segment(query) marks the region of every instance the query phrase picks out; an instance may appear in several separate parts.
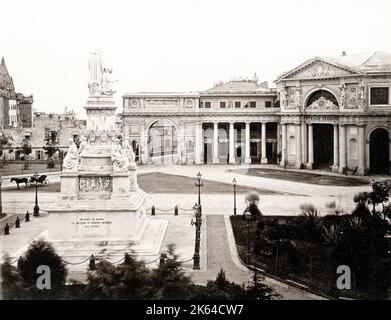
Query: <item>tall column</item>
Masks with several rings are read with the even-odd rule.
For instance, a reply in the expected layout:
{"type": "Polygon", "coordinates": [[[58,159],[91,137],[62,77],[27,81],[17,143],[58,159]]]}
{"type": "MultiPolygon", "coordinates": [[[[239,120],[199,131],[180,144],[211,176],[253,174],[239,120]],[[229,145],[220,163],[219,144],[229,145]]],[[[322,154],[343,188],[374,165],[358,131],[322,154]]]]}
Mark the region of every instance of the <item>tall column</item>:
{"type": "Polygon", "coordinates": [[[340,173],[344,173],[346,169],[346,129],[345,125],[340,125],[339,130],[339,161],[340,163],[338,172],[340,173]]]}
{"type": "Polygon", "coordinates": [[[282,137],[281,138],[281,160],[280,165],[283,166],[284,166],[287,161],[287,128],[285,123],[281,124],[281,133],[282,137]]]}
{"type": "Polygon", "coordinates": [[[181,157],[180,158],[180,162],[181,164],[185,164],[186,162],[186,157],[187,159],[186,153],[186,149],[185,132],[185,127],[184,123],[180,123],[180,153],[181,157]]]}
{"type": "Polygon", "coordinates": [[[266,123],[262,122],[262,127],[261,132],[262,130],[261,145],[261,163],[264,164],[268,163],[268,160],[266,154],[266,123]]]}
{"type": "Polygon", "coordinates": [[[219,162],[219,158],[218,141],[218,122],[215,122],[214,125],[214,132],[213,149],[213,164],[218,164],[219,162]]]}
{"type": "Polygon", "coordinates": [[[234,122],[230,122],[229,125],[229,163],[231,164],[235,164],[235,153],[234,140],[235,136],[234,129],[234,122]]]}
{"type": "Polygon", "coordinates": [[[139,149],[141,162],[142,164],[146,164],[148,161],[148,147],[147,138],[145,135],[145,126],[146,125],[142,124],[140,126],[140,151],[139,149]]]}
{"type": "Polygon", "coordinates": [[[248,122],[246,122],[245,127],[245,162],[246,164],[250,164],[251,163],[250,152],[250,123],[248,122]]]}
{"type": "Polygon", "coordinates": [[[195,122],[195,135],[194,154],[194,163],[197,164],[201,164],[201,140],[200,127],[202,124],[197,122],[196,124],[195,122]]]}
{"type": "Polygon", "coordinates": [[[339,168],[339,135],[338,124],[333,124],[333,154],[334,160],[332,168],[333,173],[334,172],[338,172],[339,168]]]}
{"type": "Polygon", "coordinates": [[[309,123],[308,126],[308,162],[306,166],[309,169],[313,169],[314,158],[313,141],[313,127],[312,123],[309,123]]]}
{"type": "Polygon", "coordinates": [[[301,142],[302,148],[302,163],[305,164],[308,162],[307,141],[308,143],[307,134],[307,127],[305,122],[303,121],[301,124],[301,138],[302,144],[301,142]]]}
{"type": "Polygon", "coordinates": [[[301,142],[302,144],[301,137],[301,124],[296,124],[296,167],[301,169],[302,167],[302,151],[301,142]]]}
{"type": "Polygon", "coordinates": [[[365,127],[363,126],[359,126],[358,130],[359,132],[359,137],[358,156],[358,174],[363,175],[367,174],[366,173],[365,160],[365,151],[366,147],[365,134],[365,127]]]}

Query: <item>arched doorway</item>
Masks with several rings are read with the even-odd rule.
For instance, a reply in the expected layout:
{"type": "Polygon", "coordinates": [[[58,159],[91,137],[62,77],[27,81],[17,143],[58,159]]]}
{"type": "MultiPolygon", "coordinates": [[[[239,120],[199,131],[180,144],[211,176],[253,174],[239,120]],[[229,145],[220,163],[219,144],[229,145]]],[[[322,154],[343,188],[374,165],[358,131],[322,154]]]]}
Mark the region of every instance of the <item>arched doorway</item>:
{"type": "Polygon", "coordinates": [[[177,128],[171,120],[166,119],[162,119],[153,123],[150,127],[148,131],[148,154],[150,161],[155,164],[165,164],[176,163],[178,159],[178,147],[177,128]]]}
{"type": "MultiPolygon", "coordinates": [[[[313,133],[313,168],[322,169],[328,169],[333,165],[334,159],[334,150],[333,146],[334,140],[334,132],[333,125],[329,123],[312,123],[313,133]]],[[[310,113],[315,112],[313,113],[328,111],[338,111],[339,107],[337,98],[329,91],[320,89],[310,94],[306,102],[306,112],[310,113]]]]}
{"type": "Polygon", "coordinates": [[[382,128],[379,128],[372,131],[369,137],[370,141],[370,170],[372,174],[389,174],[389,134],[387,130],[382,128]]]}

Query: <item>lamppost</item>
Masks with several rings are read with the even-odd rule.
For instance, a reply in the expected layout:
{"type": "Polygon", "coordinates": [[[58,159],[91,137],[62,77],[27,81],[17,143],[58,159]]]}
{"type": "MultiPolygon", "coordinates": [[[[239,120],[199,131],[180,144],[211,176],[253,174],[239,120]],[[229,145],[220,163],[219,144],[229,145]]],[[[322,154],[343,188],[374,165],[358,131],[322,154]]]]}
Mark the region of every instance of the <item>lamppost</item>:
{"type": "Polygon", "coordinates": [[[236,184],[237,182],[235,178],[234,178],[232,182],[233,182],[234,190],[234,215],[238,214],[237,213],[236,202],[236,184]]]}
{"type": "Polygon", "coordinates": [[[247,244],[246,261],[246,265],[249,266],[250,260],[250,223],[249,223],[251,218],[251,214],[248,208],[247,208],[244,213],[246,221],[247,233],[247,244]]]}
{"type": "Polygon", "coordinates": [[[201,208],[201,196],[200,189],[203,185],[203,183],[201,181],[201,176],[202,176],[200,172],[198,172],[197,177],[197,182],[195,184],[198,188],[198,205],[200,206],[200,210],[202,211],[201,208]]]}
{"type": "Polygon", "coordinates": [[[35,187],[36,191],[35,196],[35,203],[33,216],[37,217],[38,215],[39,217],[39,213],[38,198],[37,188],[38,186],[38,180],[40,176],[39,175],[36,171],[33,175],[33,177],[35,181],[35,187]]]}
{"type": "Polygon", "coordinates": [[[195,248],[193,258],[193,269],[195,270],[199,270],[200,268],[200,242],[202,218],[201,207],[199,204],[195,204],[193,208],[194,211],[195,221],[194,223],[194,217],[191,222],[192,225],[196,224],[195,225],[196,229],[195,240],[195,248]]]}

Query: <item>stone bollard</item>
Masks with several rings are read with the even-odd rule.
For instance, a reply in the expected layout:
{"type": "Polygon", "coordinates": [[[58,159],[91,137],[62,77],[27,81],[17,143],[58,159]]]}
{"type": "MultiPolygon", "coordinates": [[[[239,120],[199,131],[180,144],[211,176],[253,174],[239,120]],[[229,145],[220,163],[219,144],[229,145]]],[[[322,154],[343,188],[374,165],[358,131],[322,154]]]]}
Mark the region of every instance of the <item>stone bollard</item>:
{"type": "Polygon", "coordinates": [[[96,270],[95,259],[93,255],[91,255],[89,263],[89,270],[91,271],[96,270]]]}
{"type": "Polygon", "coordinates": [[[178,216],[178,207],[176,204],[174,211],[174,215],[177,216],[178,216]]]}
{"type": "Polygon", "coordinates": [[[154,217],[155,213],[155,208],[156,207],[152,206],[151,211],[151,215],[153,215],[154,217]]]}
{"type": "Polygon", "coordinates": [[[25,217],[25,222],[29,222],[30,220],[30,215],[28,211],[27,210],[25,217]]]}
{"type": "Polygon", "coordinates": [[[20,228],[20,221],[19,217],[17,217],[15,223],[15,228],[20,228]]]}
{"type": "Polygon", "coordinates": [[[4,229],[4,235],[9,235],[10,233],[10,229],[8,223],[6,223],[4,229]]]}

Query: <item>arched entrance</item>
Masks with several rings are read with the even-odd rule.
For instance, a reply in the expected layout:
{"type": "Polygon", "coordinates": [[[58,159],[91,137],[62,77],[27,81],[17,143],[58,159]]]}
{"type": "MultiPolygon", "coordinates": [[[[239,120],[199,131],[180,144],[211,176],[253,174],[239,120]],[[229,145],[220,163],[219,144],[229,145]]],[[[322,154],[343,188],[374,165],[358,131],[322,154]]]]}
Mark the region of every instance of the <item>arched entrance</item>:
{"type": "Polygon", "coordinates": [[[162,119],[153,123],[150,127],[148,131],[148,157],[150,161],[155,164],[165,164],[176,163],[178,159],[178,146],[177,129],[175,125],[171,120],[166,119],[162,119]]]}
{"type": "Polygon", "coordinates": [[[373,174],[389,174],[389,134],[387,130],[382,128],[379,128],[372,131],[369,137],[370,141],[370,172],[373,174]]]}
{"type": "MultiPolygon", "coordinates": [[[[329,123],[318,123],[312,123],[313,133],[313,168],[322,169],[328,169],[333,165],[334,159],[334,152],[333,148],[334,136],[334,132],[333,125],[329,123]]],[[[317,112],[332,111],[338,111],[338,100],[330,91],[319,89],[310,94],[306,102],[306,112],[317,114],[317,112]]]]}

